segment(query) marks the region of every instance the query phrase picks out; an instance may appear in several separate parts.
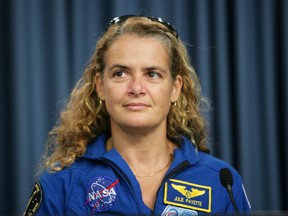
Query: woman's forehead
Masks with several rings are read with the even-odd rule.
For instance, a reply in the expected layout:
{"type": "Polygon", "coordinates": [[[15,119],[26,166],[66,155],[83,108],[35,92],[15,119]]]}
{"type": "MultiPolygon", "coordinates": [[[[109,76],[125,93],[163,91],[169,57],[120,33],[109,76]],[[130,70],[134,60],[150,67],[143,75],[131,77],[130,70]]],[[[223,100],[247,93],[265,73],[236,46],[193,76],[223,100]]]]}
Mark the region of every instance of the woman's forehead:
{"type": "Polygon", "coordinates": [[[156,65],[164,63],[170,65],[170,56],[165,45],[157,39],[149,37],[140,37],[133,35],[123,35],[115,40],[110,46],[107,50],[105,54],[105,61],[107,65],[107,63],[120,61],[119,64],[121,64],[121,61],[130,62],[143,62],[147,61],[156,65]]]}

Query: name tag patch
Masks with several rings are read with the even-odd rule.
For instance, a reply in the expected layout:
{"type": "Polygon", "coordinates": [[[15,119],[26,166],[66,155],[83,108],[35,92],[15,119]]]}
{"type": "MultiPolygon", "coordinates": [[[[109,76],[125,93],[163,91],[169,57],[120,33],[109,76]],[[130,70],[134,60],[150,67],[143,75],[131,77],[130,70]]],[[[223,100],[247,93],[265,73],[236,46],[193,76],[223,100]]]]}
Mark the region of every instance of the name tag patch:
{"type": "Polygon", "coordinates": [[[174,179],[170,179],[169,181],[165,183],[164,194],[164,203],[172,205],[200,211],[207,212],[207,213],[211,212],[211,198],[212,190],[210,186],[206,186],[192,183],[174,179]]]}

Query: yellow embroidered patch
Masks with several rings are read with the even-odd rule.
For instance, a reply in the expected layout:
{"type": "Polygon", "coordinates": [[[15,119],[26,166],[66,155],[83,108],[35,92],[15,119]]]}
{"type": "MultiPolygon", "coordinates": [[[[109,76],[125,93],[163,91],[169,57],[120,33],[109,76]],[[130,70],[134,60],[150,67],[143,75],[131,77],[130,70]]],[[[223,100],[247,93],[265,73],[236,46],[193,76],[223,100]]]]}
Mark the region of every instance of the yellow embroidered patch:
{"type": "Polygon", "coordinates": [[[39,182],[38,181],[35,185],[29,201],[27,205],[26,210],[24,213],[24,216],[31,216],[35,215],[35,214],[39,208],[41,204],[43,195],[42,188],[39,182]]]}
{"type": "Polygon", "coordinates": [[[211,212],[211,203],[212,189],[210,186],[206,186],[192,183],[174,179],[170,179],[169,181],[165,183],[164,194],[164,203],[172,205],[186,208],[200,211],[207,212],[207,213],[211,212]]]}

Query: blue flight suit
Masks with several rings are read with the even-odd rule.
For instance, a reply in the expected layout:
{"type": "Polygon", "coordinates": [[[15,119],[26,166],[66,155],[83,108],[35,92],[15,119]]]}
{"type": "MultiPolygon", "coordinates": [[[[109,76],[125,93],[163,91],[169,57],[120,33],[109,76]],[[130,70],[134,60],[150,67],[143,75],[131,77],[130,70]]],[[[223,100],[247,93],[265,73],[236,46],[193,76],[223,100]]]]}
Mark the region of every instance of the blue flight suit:
{"type": "Polygon", "coordinates": [[[181,147],[174,150],[174,159],[162,182],[161,186],[158,191],[154,211],[146,206],[142,199],[140,186],[135,176],[127,164],[118,152],[114,148],[107,152],[105,149],[105,142],[110,136],[104,132],[88,145],[87,150],[84,156],[78,159],[69,167],[61,171],[52,173],[46,172],[43,173],[36,184],[32,195],[27,207],[26,215],[95,215],[99,214],[116,215],[196,215],[233,213],[234,210],[226,190],[222,185],[219,178],[219,173],[220,169],[225,167],[230,169],[232,173],[234,183],[232,189],[234,196],[240,212],[250,212],[250,205],[245,193],[240,175],[228,164],[208,154],[196,150],[195,146],[188,139],[183,136],[182,139],[181,147]]]}

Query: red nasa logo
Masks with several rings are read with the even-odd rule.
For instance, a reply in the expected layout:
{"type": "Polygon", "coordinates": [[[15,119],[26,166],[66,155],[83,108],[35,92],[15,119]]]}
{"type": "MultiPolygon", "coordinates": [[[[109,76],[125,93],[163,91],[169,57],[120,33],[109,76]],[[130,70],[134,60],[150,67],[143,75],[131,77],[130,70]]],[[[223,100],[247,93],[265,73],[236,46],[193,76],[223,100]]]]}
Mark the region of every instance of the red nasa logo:
{"type": "Polygon", "coordinates": [[[105,177],[96,177],[88,186],[86,192],[86,205],[89,205],[91,212],[93,215],[95,211],[98,212],[104,212],[108,210],[112,207],[116,200],[117,196],[116,186],[119,182],[119,179],[118,179],[114,181],[108,177],[103,176],[105,177]]]}

